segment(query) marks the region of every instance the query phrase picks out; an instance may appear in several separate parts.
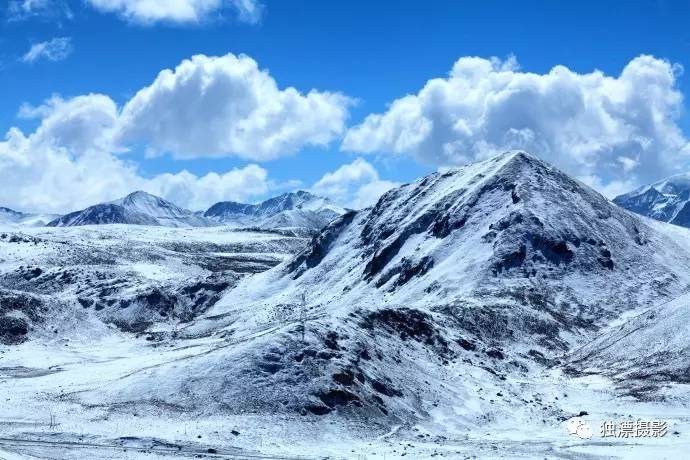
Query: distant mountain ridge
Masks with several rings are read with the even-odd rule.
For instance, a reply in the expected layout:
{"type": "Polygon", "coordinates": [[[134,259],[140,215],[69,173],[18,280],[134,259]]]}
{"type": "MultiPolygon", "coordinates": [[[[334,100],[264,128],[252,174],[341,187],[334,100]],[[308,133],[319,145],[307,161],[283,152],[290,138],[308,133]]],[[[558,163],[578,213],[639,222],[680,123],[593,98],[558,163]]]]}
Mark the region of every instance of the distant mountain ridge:
{"type": "Polygon", "coordinates": [[[141,191],[136,191],[120,199],[94,205],[84,209],[66,214],[49,222],[48,226],[58,227],[92,225],[115,224],[145,225],[175,227],[205,227],[219,225],[226,225],[234,227],[254,227],[268,229],[291,228],[302,228],[310,231],[319,230],[347,211],[330,200],[304,191],[285,193],[256,204],[248,204],[229,201],[216,203],[206,211],[195,212],[182,208],[163,198],[141,191]]]}
{"type": "Polygon", "coordinates": [[[219,223],[236,226],[254,226],[266,228],[305,227],[317,230],[323,227],[336,218],[348,211],[326,198],[320,197],[306,191],[299,191],[286,193],[266,200],[257,204],[248,204],[229,201],[216,203],[207,210],[203,215],[207,218],[219,223]]]}
{"type": "Polygon", "coordinates": [[[45,225],[49,222],[57,218],[60,215],[52,214],[40,214],[20,212],[6,207],[0,207],[0,224],[10,224],[15,225],[36,227],[45,225]]]}
{"type": "Polygon", "coordinates": [[[110,202],[97,204],[81,210],[67,214],[50,222],[48,226],[60,227],[89,225],[118,224],[149,225],[175,227],[205,227],[214,225],[213,222],[188,210],[181,208],[169,201],[143,191],[136,191],[120,199],[110,202]]]}
{"type": "Polygon", "coordinates": [[[9,208],[4,207],[0,207],[0,221],[5,221],[5,220],[9,221],[19,219],[26,215],[25,214],[21,212],[16,211],[9,208]]]}
{"type": "Polygon", "coordinates": [[[636,213],[661,221],[690,228],[690,174],[680,174],[659,181],[619,196],[613,200],[617,205],[636,213]]]}

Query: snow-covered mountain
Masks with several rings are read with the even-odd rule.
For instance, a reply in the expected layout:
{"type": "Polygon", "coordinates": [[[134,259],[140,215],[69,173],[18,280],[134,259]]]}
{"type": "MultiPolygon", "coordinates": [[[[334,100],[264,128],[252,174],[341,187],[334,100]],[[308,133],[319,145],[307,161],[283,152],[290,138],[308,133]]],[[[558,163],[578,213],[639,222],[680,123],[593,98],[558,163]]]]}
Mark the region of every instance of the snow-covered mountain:
{"type": "Polygon", "coordinates": [[[343,214],[347,211],[328,199],[314,195],[306,191],[298,191],[283,194],[269,199],[257,204],[248,204],[233,202],[220,202],[213,205],[204,213],[205,217],[226,225],[246,227],[279,228],[301,227],[316,230],[320,229],[337,217],[343,214]]]}
{"type": "Polygon", "coordinates": [[[690,174],[680,174],[659,181],[650,185],[644,186],[631,192],[616,197],[613,201],[620,206],[636,213],[658,220],[690,228],[690,174]]]}
{"type": "Polygon", "coordinates": [[[82,210],[70,213],[52,221],[47,225],[59,227],[106,224],[122,224],[153,225],[173,227],[204,227],[214,225],[212,221],[193,213],[157,196],[141,191],[136,191],[120,199],[110,202],[95,205],[82,210]]]}
{"type": "Polygon", "coordinates": [[[54,214],[40,214],[20,212],[4,207],[0,207],[0,224],[6,224],[33,227],[43,226],[61,216],[54,214]]]}
{"type": "Polygon", "coordinates": [[[15,222],[19,220],[25,216],[25,214],[5,207],[0,207],[0,223],[11,223],[15,222]]]}
{"type": "MultiPolygon", "coordinates": [[[[566,442],[562,421],[585,410],[600,420],[661,413],[665,406],[643,407],[617,397],[616,388],[588,389],[556,365],[573,351],[600,340],[598,349],[578,354],[569,362],[575,371],[607,374],[599,364],[634,368],[623,352],[604,348],[640,331],[640,340],[679,335],[669,342],[676,358],[657,367],[670,381],[683,381],[686,311],[681,307],[658,311],[661,322],[646,316],[618,334],[611,326],[685,292],[690,281],[690,230],[640,217],[619,208],[593,190],[525,152],[510,152],[484,161],[432,175],[385,193],[373,207],[340,215],[309,242],[282,233],[218,227],[202,229],[114,226],[93,229],[59,228],[0,234],[0,326],[6,346],[0,389],[13,403],[4,407],[8,420],[33,420],[25,414],[59,412],[62,423],[80,427],[106,445],[167,437],[198,442],[199,431],[221,446],[274,449],[292,445],[296,456],[315,444],[320,457],[354,451],[353,446],[375,446],[369,456],[431,458],[435,456],[493,458],[500,449],[506,458],[577,457],[584,449],[580,441],[566,442]],[[194,417],[194,426],[179,428],[180,414],[194,417]],[[285,439],[268,448],[263,439],[285,439]],[[614,333],[615,339],[595,339],[614,333]]],[[[590,440],[599,453],[615,456],[619,445],[590,440]]],[[[637,355],[657,359],[657,355],[636,344],[637,355]]],[[[26,423],[7,429],[26,437],[26,423]]],[[[670,436],[665,442],[683,444],[670,436]]]]}
{"type": "MultiPolygon", "coordinates": [[[[570,373],[578,375],[600,374],[611,378],[622,388],[630,393],[646,398],[660,387],[671,382],[690,383],[690,371],[688,367],[688,359],[690,348],[690,284],[682,292],[667,301],[661,301],[640,313],[622,316],[603,329],[595,338],[569,354],[565,361],[565,369],[570,373]]],[[[683,247],[684,253],[690,253],[690,233],[687,229],[658,222],[649,222],[655,229],[672,237],[683,247]]]]}
{"type": "Polygon", "coordinates": [[[685,254],[672,239],[654,231],[643,221],[613,205],[598,193],[531,155],[521,152],[511,152],[488,160],[429,176],[388,192],[370,209],[346,214],[329,225],[302,254],[290,263],[253,279],[245,291],[233,293],[240,297],[265,303],[292,303],[301,292],[308,292],[321,303],[352,304],[375,298],[377,303],[426,306],[457,301],[467,302],[478,292],[506,297],[511,289],[543,286],[557,305],[566,305],[576,313],[583,304],[590,313],[625,309],[646,304],[666,289],[672,290],[681,275],[677,267],[687,264],[687,260],[675,254],[685,254]],[[625,292],[624,300],[612,299],[615,291],[625,292]],[[655,288],[651,291],[648,281],[655,280],[655,288]],[[655,253],[665,255],[662,261],[655,253]]]}
{"type": "Polygon", "coordinates": [[[304,247],[309,239],[277,232],[235,230],[220,226],[202,228],[192,227],[135,226],[114,224],[88,228],[72,227],[21,228],[14,226],[0,226],[0,345],[7,332],[5,320],[25,325],[16,331],[14,342],[41,337],[41,332],[70,328],[76,320],[85,336],[107,323],[128,331],[144,329],[149,326],[172,321],[189,321],[217,300],[221,291],[240,277],[270,268],[304,247]],[[46,323],[55,324],[52,329],[46,323]]]}
{"type": "Polygon", "coordinates": [[[572,354],[569,363],[572,370],[587,374],[596,373],[613,377],[620,382],[637,383],[649,387],[654,384],[669,381],[690,382],[690,374],[688,368],[688,358],[690,351],[690,295],[683,295],[669,302],[658,305],[609,330],[572,354]]]}
{"type": "Polygon", "coordinates": [[[592,338],[600,328],[623,313],[643,309],[681,292],[690,280],[690,250],[662,231],[616,206],[590,188],[525,152],[510,152],[485,161],[433,175],[385,193],[374,207],[344,214],[322,230],[302,253],[270,270],[243,279],[224,293],[218,302],[178,334],[192,338],[230,335],[238,346],[177,363],[124,379],[110,387],[118,404],[141,398],[175,406],[191,401],[181,394],[193,393],[207,411],[220,410],[230,413],[336,415],[341,419],[413,425],[432,416],[445,421],[461,413],[465,424],[482,424],[486,413],[501,409],[500,418],[525,410],[535,417],[564,415],[539,401],[525,408],[514,381],[534,378],[531,373],[592,338]],[[481,397],[484,388],[492,388],[496,395],[513,395],[499,401],[481,397]]]}

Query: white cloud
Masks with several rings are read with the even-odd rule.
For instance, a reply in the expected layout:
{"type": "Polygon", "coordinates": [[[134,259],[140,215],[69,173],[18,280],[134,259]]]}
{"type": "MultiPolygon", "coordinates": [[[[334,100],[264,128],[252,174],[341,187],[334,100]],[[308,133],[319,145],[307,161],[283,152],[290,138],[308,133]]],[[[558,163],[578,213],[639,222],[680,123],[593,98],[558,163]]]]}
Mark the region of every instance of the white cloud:
{"type": "Polygon", "coordinates": [[[141,178],[136,173],[135,167],[109,154],[96,151],[88,151],[79,156],[74,156],[66,149],[41,141],[40,136],[24,135],[19,129],[13,128],[7,133],[5,142],[0,142],[0,174],[3,178],[0,188],[0,201],[6,206],[21,210],[53,212],[64,212],[88,206],[107,199],[113,199],[137,189],[141,178]]]}
{"type": "Polygon", "coordinates": [[[263,7],[257,0],[88,0],[86,1],[101,12],[116,13],[129,21],[146,24],[158,22],[183,23],[197,23],[204,20],[214,13],[219,13],[229,7],[235,10],[240,21],[252,24],[259,22],[261,18],[263,7]]]}
{"type": "Polygon", "coordinates": [[[311,187],[313,193],[330,198],[348,208],[359,209],[373,205],[383,193],[399,185],[395,182],[380,179],[379,174],[373,166],[363,159],[359,158],[350,163],[342,166],[335,171],[327,173],[311,187]]]}
{"type": "Polygon", "coordinates": [[[583,74],[576,73],[563,66],[557,66],[544,75],[520,71],[515,60],[482,59],[475,57],[463,57],[456,62],[448,77],[429,80],[418,93],[394,100],[385,113],[369,115],[362,123],[348,130],[342,144],[342,150],[366,153],[377,152],[413,155],[422,162],[438,165],[461,164],[512,148],[528,150],[578,176],[594,178],[590,181],[601,189],[615,189],[617,184],[633,184],[651,181],[687,166],[690,158],[690,145],[677,124],[682,108],[682,96],[676,85],[677,76],[683,70],[680,66],[649,56],[640,56],[628,63],[619,76],[608,76],[599,71],[583,74]]]}
{"type": "Polygon", "coordinates": [[[595,189],[608,198],[611,199],[628,192],[638,187],[639,184],[634,179],[622,180],[614,180],[604,183],[601,178],[595,175],[590,175],[586,176],[580,176],[576,178],[582,182],[595,189]]]}
{"type": "Polygon", "coordinates": [[[55,62],[66,59],[73,51],[73,46],[69,37],[60,37],[46,41],[33,44],[29,50],[22,58],[23,62],[32,63],[40,59],[44,59],[55,62]]]}
{"type": "Polygon", "coordinates": [[[256,0],[233,0],[231,3],[237,11],[239,20],[251,24],[255,24],[260,22],[263,12],[264,6],[256,0]]]}
{"type": "Polygon", "coordinates": [[[37,130],[30,135],[26,135],[16,128],[9,129],[4,142],[0,142],[0,203],[15,209],[46,212],[66,212],[118,198],[138,189],[142,189],[169,199],[180,205],[194,209],[204,209],[215,202],[223,200],[245,200],[252,196],[266,193],[271,185],[267,178],[267,170],[252,164],[220,174],[214,173],[198,176],[185,171],[174,174],[167,173],[148,178],[141,176],[135,164],[123,160],[94,144],[85,143],[85,134],[92,131],[93,127],[85,125],[85,120],[78,117],[65,117],[58,120],[57,114],[75,101],[61,101],[56,110],[46,109],[46,116],[37,130]],[[61,138],[69,148],[56,140],[61,138]]]}
{"type": "Polygon", "coordinates": [[[249,57],[229,55],[217,58],[198,56],[183,62],[174,70],[163,71],[151,85],[141,90],[121,108],[106,94],[89,94],[66,99],[55,95],[39,106],[22,105],[17,116],[38,120],[38,127],[28,135],[17,128],[10,128],[0,146],[0,204],[28,211],[64,212],[117,198],[139,188],[160,195],[187,207],[201,209],[221,200],[246,200],[295,183],[276,184],[268,179],[266,170],[254,164],[224,172],[197,176],[185,170],[172,174],[168,173],[149,178],[142,176],[136,165],[123,159],[126,150],[140,144],[148,150],[169,151],[179,157],[192,157],[196,155],[233,155],[258,162],[291,153],[306,145],[324,145],[343,132],[349,101],[345,96],[312,90],[305,95],[292,88],[280,90],[274,80],[249,57]]]}
{"type": "Polygon", "coordinates": [[[73,13],[65,1],[61,0],[10,0],[7,4],[6,16],[9,22],[21,21],[33,18],[40,18],[50,20],[59,20],[63,18],[70,19],[73,17],[73,13]]]}
{"type": "Polygon", "coordinates": [[[40,106],[36,107],[24,104],[20,109],[19,114],[20,118],[36,118],[41,120],[40,125],[32,136],[34,143],[51,145],[57,148],[62,147],[74,154],[79,155],[91,150],[116,150],[111,141],[112,131],[118,118],[118,109],[114,101],[107,96],[99,94],[90,94],[65,100],[55,95],[40,106]]]}
{"type": "Polygon", "coordinates": [[[312,90],[304,94],[291,87],[281,89],[267,71],[259,69],[258,64],[248,56],[230,54],[220,57],[198,55],[183,61],[173,70],[163,70],[151,85],[140,90],[124,107],[120,118],[118,140],[124,144],[145,143],[151,153],[170,152],[176,157],[221,156],[233,155],[257,161],[269,160],[294,152],[307,145],[324,146],[343,133],[351,100],[340,94],[312,90]]]}
{"type": "Polygon", "coordinates": [[[222,201],[233,201],[246,202],[257,196],[266,194],[272,187],[266,170],[254,164],[250,164],[242,168],[235,168],[222,174],[212,172],[200,177],[185,171],[175,174],[166,173],[155,177],[147,182],[143,188],[152,193],[163,196],[172,201],[194,210],[205,210],[212,204],[222,201]]]}

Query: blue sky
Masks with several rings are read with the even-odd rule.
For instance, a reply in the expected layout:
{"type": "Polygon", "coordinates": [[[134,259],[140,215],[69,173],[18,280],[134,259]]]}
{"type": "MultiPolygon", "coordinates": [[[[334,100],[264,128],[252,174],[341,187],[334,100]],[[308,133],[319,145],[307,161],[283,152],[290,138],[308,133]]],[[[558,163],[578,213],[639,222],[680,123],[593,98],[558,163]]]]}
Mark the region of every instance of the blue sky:
{"type": "MultiPolygon", "coordinates": [[[[672,66],[672,80],[660,95],[650,89],[650,97],[660,99],[671,93],[688,94],[690,83],[687,71],[690,67],[690,3],[681,1],[595,2],[496,2],[403,1],[395,2],[349,1],[345,2],[241,0],[261,10],[251,20],[241,16],[235,2],[218,0],[218,5],[194,19],[137,17],[124,9],[129,0],[48,1],[17,0],[6,5],[0,25],[0,131],[16,127],[28,138],[46,119],[45,101],[58,94],[63,102],[82,95],[103,94],[113,101],[119,111],[140,90],[152,84],[162,69],[175,69],[183,60],[199,54],[211,57],[245,54],[271,75],[280,90],[292,86],[304,95],[311,90],[339,94],[348,99],[343,127],[333,128],[325,143],[295,139],[288,152],[272,152],[269,159],[245,153],[238,156],[232,147],[208,156],[203,153],[168,152],[159,145],[172,145],[158,138],[157,156],[148,155],[153,128],[117,149],[110,145],[108,154],[136,169],[137,181],[186,170],[197,178],[255,165],[266,171],[269,184],[244,194],[229,187],[224,193],[198,196],[158,183],[156,190],[196,208],[217,197],[253,201],[295,186],[307,188],[359,158],[374,169],[347,182],[348,173],[330,177],[317,189],[347,204],[357,200],[358,187],[376,181],[371,191],[414,179],[447,164],[459,164],[489,154],[476,146],[487,142],[495,148],[523,146],[525,128],[532,134],[527,146],[548,146],[548,152],[536,152],[608,194],[681,170],[687,166],[684,150],[690,125],[685,102],[672,102],[658,110],[669,118],[662,127],[624,128],[637,122],[626,119],[607,137],[619,137],[615,143],[599,140],[596,153],[583,148],[582,158],[571,158],[558,149],[581,150],[579,145],[564,144],[562,139],[538,132],[543,122],[528,126],[503,114],[501,127],[519,129],[523,140],[514,145],[481,137],[496,127],[478,126],[466,137],[440,130],[435,124],[431,139],[411,144],[399,140],[410,128],[392,120],[373,124],[342,148],[349,129],[361,125],[369,114],[386,114],[392,102],[408,94],[417,95],[431,78],[447,78],[456,60],[469,56],[515,61],[503,71],[545,75],[558,64],[581,76],[597,69],[614,79],[639,55],[650,55],[672,66]],[[43,54],[27,59],[31,46],[67,38],[68,44],[57,57],[43,54]],[[641,147],[620,139],[625,136],[636,139],[653,131],[659,136],[641,147]],[[21,106],[37,108],[31,117],[18,116],[21,106]],[[666,142],[666,129],[678,130],[674,143],[666,142]],[[428,151],[449,147],[446,155],[428,151]],[[383,140],[391,130],[399,134],[383,140]],[[625,156],[618,167],[612,163],[625,156]]],[[[23,170],[27,183],[16,181],[10,190],[0,191],[0,200],[17,207],[63,210],[68,204],[49,198],[62,190],[42,172],[30,174],[23,170]],[[38,178],[44,185],[38,190],[27,182],[38,178]]],[[[115,198],[128,182],[84,196],[84,200],[115,198]]],[[[645,102],[626,95],[625,110],[646,110],[645,102]]],[[[499,92],[489,91],[478,104],[484,104],[499,92]]],[[[217,103],[232,106],[234,94],[217,103]]],[[[563,121],[582,124],[589,116],[563,121]]],[[[78,163],[80,153],[64,153],[78,163]]],[[[310,139],[323,127],[311,126],[310,139]]],[[[189,149],[189,140],[183,140],[181,150],[189,149]]],[[[444,120],[458,117],[453,110],[444,120]]],[[[444,110],[444,102],[430,111],[444,110]]],[[[14,174],[11,164],[3,172],[14,174]]],[[[46,147],[32,144],[28,149],[46,147]]]]}

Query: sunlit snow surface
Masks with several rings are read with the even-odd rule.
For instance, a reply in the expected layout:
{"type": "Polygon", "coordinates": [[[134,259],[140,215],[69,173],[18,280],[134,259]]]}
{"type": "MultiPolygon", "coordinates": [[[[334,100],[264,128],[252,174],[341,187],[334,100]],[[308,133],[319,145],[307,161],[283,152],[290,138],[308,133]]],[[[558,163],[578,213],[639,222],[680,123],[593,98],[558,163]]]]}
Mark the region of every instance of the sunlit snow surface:
{"type": "Polygon", "coordinates": [[[690,449],[687,372],[687,315],[684,300],[690,274],[690,231],[633,216],[527,155],[510,154],[449,173],[437,174],[387,194],[378,207],[341,218],[313,242],[285,232],[248,232],[219,227],[186,229],[121,225],[44,229],[0,228],[0,292],[13,302],[21,292],[34,310],[3,306],[2,314],[30,325],[26,339],[0,346],[0,458],[433,458],[676,458],[690,449]],[[662,438],[600,438],[600,422],[639,419],[668,421],[668,433],[662,438]],[[564,421],[582,413],[595,432],[591,440],[568,435],[564,421]],[[649,318],[654,310],[661,322],[649,318]]]}

